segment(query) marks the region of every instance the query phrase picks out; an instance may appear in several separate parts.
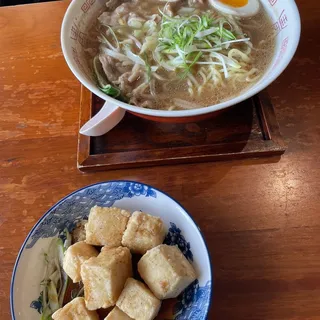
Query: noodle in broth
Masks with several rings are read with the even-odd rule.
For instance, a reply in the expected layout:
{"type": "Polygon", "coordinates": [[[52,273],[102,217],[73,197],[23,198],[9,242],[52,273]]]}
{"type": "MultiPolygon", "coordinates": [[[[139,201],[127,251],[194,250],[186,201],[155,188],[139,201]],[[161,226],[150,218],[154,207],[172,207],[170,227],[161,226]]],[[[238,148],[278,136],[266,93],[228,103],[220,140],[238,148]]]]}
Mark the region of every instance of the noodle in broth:
{"type": "Polygon", "coordinates": [[[91,32],[90,53],[94,72],[100,89],[108,95],[141,107],[166,110],[177,110],[198,108],[222,102],[240,94],[259,80],[270,64],[275,46],[272,23],[262,7],[259,14],[251,18],[242,19],[220,13],[201,0],[172,0],[168,2],[157,0],[151,3],[147,0],[134,0],[122,3],[116,0],[107,0],[106,9],[99,17],[96,25],[91,32]]]}

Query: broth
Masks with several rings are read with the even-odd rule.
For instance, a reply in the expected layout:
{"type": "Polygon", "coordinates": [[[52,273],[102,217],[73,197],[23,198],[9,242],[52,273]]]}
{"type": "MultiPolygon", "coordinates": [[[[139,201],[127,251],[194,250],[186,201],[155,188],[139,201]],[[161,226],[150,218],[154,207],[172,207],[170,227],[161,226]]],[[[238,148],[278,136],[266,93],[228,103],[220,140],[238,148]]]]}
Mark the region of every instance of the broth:
{"type": "Polygon", "coordinates": [[[96,26],[92,29],[90,47],[87,51],[91,54],[89,59],[93,65],[99,87],[109,95],[141,107],[166,110],[178,110],[205,107],[233,98],[259,81],[271,63],[275,48],[274,32],[271,20],[263,8],[253,18],[240,18],[224,15],[200,0],[186,0],[165,3],[161,1],[134,0],[120,4],[115,0],[108,0],[107,11],[101,13],[96,26]]]}

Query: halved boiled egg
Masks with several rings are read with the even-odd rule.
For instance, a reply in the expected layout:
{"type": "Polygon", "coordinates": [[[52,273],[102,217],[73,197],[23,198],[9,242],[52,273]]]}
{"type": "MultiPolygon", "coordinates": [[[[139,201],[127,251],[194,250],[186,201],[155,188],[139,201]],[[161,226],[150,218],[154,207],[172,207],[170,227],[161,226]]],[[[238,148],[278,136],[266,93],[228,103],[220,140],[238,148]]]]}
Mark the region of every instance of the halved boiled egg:
{"type": "Polygon", "coordinates": [[[214,8],[223,13],[242,17],[250,17],[256,15],[259,11],[260,7],[260,3],[259,0],[209,0],[210,3],[214,8]]]}

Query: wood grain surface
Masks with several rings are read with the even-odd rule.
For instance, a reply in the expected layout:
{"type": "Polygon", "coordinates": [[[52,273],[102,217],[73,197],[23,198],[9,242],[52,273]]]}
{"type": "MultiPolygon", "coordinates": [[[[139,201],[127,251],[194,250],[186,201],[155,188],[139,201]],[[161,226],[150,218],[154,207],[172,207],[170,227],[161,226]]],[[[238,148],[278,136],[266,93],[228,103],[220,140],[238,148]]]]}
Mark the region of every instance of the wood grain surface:
{"type": "MultiPolygon", "coordinates": [[[[117,169],[125,169],[151,166],[241,159],[283,155],[285,147],[276,118],[274,108],[266,91],[235,106],[214,113],[213,117],[202,121],[185,123],[169,123],[150,121],[136,116],[128,112],[115,128],[102,136],[94,137],[89,137],[78,134],[77,168],[84,172],[90,172],[117,169]]],[[[80,116],[80,127],[101,110],[104,101],[82,86],[81,91],[80,116]]]]}
{"type": "Polygon", "coordinates": [[[77,133],[78,129],[80,86],[67,67],[61,52],[59,38],[60,26],[66,7],[65,2],[52,2],[13,7],[0,8],[0,262],[0,320],[10,320],[9,289],[12,269],[20,246],[33,225],[46,210],[66,194],[88,184],[104,180],[121,178],[142,181],[164,190],[181,202],[192,214],[204,233],[211,253],[215,279],[213,305],[209,319],[220,320],[298,320],[320,320],[320,167],[319,163],[320,145],[320,67],[319,63],[320,41],[319,25],[320,21],[320,5],[318,0],[298,0],[298,4],[302,15],[302,40],[295,58],[288,68],[269,89],[276,111],[282,133],[289,148],[281,159],[240,160],[227,162],[157,167],[85,174],[78,172],[76,165],[77,133]]]}

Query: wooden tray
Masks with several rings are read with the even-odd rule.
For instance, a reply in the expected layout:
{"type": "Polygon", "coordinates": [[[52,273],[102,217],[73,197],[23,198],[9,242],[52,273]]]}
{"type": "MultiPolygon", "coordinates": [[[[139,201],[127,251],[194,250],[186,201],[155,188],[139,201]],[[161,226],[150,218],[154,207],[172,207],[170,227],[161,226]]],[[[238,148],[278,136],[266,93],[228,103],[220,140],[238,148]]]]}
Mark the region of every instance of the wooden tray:
{"type": "MultiPolygon", "coordinates": [[[[181,124],[175,124],[159,123],[145,120],[127,113],[119,125],[108,133],[100,137],[88,137],[79,134],[77,164],[80,171],[91,171],[150,166],[170,164],[236,159],[248,157],[256,157],[280,155],[284,153],[285,147],[281,136],[273,107],[266,92],[262,92],[255,97],[217,114],[214,118],[195,123],[181,124]]],[[[80,127],[99,111],[103,104],[102,100],[82,86],[80,109],[80,127]]]]}

